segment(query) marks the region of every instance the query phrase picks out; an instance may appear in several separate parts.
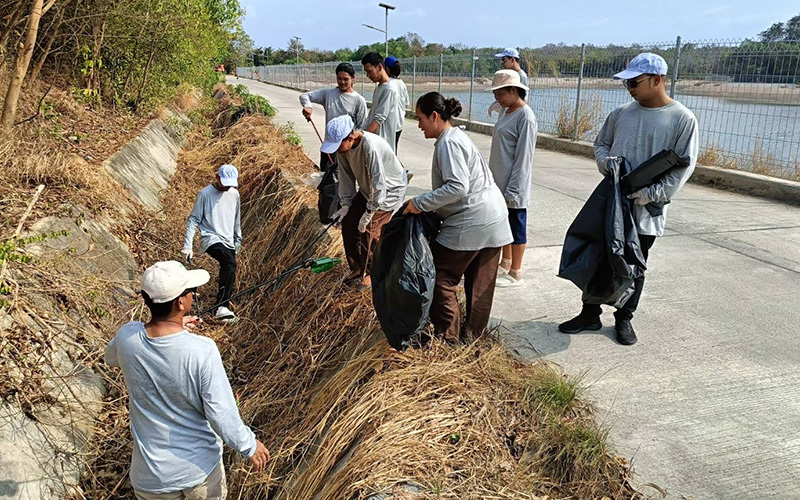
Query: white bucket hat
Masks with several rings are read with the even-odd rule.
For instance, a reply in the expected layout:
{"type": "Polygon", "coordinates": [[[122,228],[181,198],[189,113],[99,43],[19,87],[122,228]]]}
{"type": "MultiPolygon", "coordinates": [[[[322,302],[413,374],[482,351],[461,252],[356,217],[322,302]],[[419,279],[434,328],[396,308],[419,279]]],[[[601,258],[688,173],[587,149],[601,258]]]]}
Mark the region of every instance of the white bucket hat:
{"type": "Polygon", "coordinates": [[[491,87],[485,90],[491,92],[498,89],[511,86],[517,87],[528,91],[530,88],[521,83],[520,75],[517,71],[511,70],[499,70],[494,74],[491,87]]]}

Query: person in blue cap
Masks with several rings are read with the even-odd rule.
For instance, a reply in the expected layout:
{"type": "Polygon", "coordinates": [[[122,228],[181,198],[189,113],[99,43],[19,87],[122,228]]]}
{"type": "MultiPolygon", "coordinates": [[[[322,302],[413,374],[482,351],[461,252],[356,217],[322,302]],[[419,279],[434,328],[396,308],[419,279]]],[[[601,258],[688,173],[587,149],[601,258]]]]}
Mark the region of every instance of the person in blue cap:
{"type": "MultiPolygon", "coordinates": [[[[198,194],[192,211],[187,221],[183,248],[180,252],[188,262],[193,258],[193,238],[198,229],[200,233],[200,253],[204,252],[219,262],[219,288],[214,304],[219,304],[230,299],[233,293],[237,265],[236,256],[241,247],[242,237],[240,222],[240,196],[238,190],[238,171],[235,166],[227,164],[221,166],[217,172],[213,183],[201,190],[198,194]]],[[[225,304],[218,307],[215,312],[215,319],[229,321],[235,320],[235,314],[225,304]]]]}
{"type": "MultiPolygon", "coordinates": [[[[520,62],[520,55],[518,50],[514,48],[506,48],[501,52],[494,55],[495,59],[499,59],[503,68],[503,69],[516,71],[520,77],[521,84],[528,88],[528,77],[524,70],[521,69],[520,62]]],[[[499,103],[495,102],[490,107],[488,111],[489,117],[491,117],[493,112],[501,113],[503,109],[499,103]]],[[[526,98],[526,104],[529,99],[526,98]]]]}
{"type": "MultiPolygon", "coordinates": [[[[670,98],[666,90],[667,63],[661,56],[651,53],[641,53],[631,60],[627,68],[612,77],[621,81],[634,100],[610,112],[594,143],[596,163],[601,175],[609,174],[609,163],[623,157],[628,169],[634,170],[647,160],[663,150],[672,150],[686,162],[687,166],[673,169],[653,184],[628,196],[634,203],[634,214],[643,256],[646,260],[656,239],[664,234],[667,204],[659,215],[652,215],[645,206],[651,203],[669,203],[693,173],[699,150],[698,123],[694,114],[679,102],[670,98]]],[[[634,282],[634,292],[624,305],[615,311],[615,327],[618,343],[625,345],[633,345],[638,340],[631,322],[643,290],[644,280],[643,276],[634,282]]],[[[584,303],[581,313],[576,317],[559,325],[559,331],[569,334],[601,329],[601,305],[584,303]]]]}
{"type": "Polygon", "coordinates": [[[395,153],[399,147],[399,139],[401,135],[405,118],[405,113],[409,106],[410,102],[407,86],[399,77],[402,71],[402,65],[395,56],[390,56],[385,59],[385,64],[387,72],[390,77],[391,81],[395,83],[400,97],[400,105],[395,108],[398,115],[399,130],[396,132],[395,153]]]}

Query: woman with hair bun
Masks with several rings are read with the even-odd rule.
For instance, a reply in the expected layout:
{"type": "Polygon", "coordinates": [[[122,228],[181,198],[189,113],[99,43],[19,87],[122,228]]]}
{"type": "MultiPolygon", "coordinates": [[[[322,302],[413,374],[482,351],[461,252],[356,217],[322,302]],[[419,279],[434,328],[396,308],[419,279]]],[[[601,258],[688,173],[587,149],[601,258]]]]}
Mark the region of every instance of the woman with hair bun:
{"type": "Polygon", "coordinates": [[[501,248],[513,241],[505,202],[479,149],[460,128],[452,126],[450,119],[459,115],[462,109],[458,99],[445,99],[439,92],[430,92],[421,97],[416,104],[416,114],[425,137],[436,140],[432,166],[432,191],[417,196],[405,203],[404,213],[434,212],[442,221],[441,230],[432,246],[436,273],[436,282],[430,315],[436,334],[443,336],[446,341],[457,342],[462,338],[460,312],[456,293],[460,281],[463,276],[466,295],[467,328],[475,336],[485,331],[489,321],[501,248]]]}

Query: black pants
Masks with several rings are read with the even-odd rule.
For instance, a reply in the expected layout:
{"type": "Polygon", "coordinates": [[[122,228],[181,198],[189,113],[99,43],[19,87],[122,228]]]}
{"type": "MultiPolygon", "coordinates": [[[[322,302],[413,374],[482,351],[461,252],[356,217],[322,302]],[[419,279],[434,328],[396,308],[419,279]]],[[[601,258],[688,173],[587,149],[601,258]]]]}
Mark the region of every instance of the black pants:
{"type": "MultiPolygon", "coordinates": [[[[634,291],[626,303],[614,313],[616,320],[632,320],[633,314],[637,309],[640,298],[643,290],[645,278],[644,275],[634,281],[634,291]]],[[[654,244],[656,237],[648,235],[639,235],[640,243],[644,259],[647,261],[650,249],[654,244]]],[[[584,303],[581,315],[587,317],[594,317],[599,319],[602,311],[601,306],[596,304],[588,304],[584,303]]]]}
{"type": "Polygon", "coordinates": [[[395,153],[396,155],[397,151],[399,145],[399,141],[402,131],[403,130],[401,130],[396,133],[395,148],[395,153]]]}
{"type": "MultiPolygon", "coordinates": [[[[235,252],[225,246],[221,243],[216,243],[205,250],[208,255],[217,260],[220,266],[219,273],[219,289],[214,304],[218,304],[228,299],[232,296],[235,283],[235,276],[237,265],[235,252]]],[[[230,304],[224,304],[226,308],[230,304]]]]}
{"type": "Polygon", "coordinates": [[[326,172],[328,168],[332,165],[338,165],[337,160],[337,153],[328,154],[326,153],[321,153],[320,159],[319,168],[321,172],[326,172]]]}

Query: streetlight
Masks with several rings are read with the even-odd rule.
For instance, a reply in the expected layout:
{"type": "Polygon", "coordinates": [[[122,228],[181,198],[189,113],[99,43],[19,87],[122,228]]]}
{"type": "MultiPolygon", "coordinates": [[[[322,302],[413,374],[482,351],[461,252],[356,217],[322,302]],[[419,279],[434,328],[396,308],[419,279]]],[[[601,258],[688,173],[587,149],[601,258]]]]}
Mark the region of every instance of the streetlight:
{"type": "Polygon", "coordinates": [[[363,26],[385,34],[385,57],[389,57],[388,50],[388,18],[389,10],[395,10],[396,7],[383,3],[379,3],[379,7],[384,8],[385,10],[385,29],[380,29],[370,25],[363,24],[363,26]]]}
{"type": "Polygon", "coordinates": [[[296,63],[297,75],[298,81],[297,88],[300,89],[300,73],[299,58],[299,54],[300,42],[301,38],[296,36],[292,36],[292,38],[296,40],[296,63]]]}

